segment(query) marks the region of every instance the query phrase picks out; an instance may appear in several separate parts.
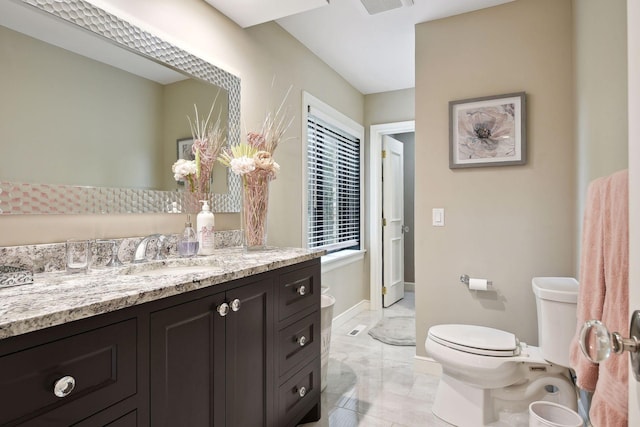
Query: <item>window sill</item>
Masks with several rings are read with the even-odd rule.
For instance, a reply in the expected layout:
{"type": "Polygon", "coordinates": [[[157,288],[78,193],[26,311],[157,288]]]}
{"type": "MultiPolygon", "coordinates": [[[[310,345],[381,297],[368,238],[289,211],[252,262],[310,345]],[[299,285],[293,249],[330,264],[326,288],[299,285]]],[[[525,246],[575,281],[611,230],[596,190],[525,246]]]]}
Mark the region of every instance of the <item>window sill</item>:
{"type": "Polygon", "coordinates": [[[359,261],[363,259],[366,252],[366,250],[342,250],[321,257],[321,264],[322,272],[328,272],[333,270],[359,261]]]}

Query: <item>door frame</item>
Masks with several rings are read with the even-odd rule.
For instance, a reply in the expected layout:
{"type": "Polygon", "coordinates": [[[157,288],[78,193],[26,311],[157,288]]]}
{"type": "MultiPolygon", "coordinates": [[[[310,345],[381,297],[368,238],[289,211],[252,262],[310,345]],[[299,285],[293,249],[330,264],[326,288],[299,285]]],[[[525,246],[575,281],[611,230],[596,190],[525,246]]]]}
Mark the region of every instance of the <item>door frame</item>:
{"type": "MultiPolygon", "coordinates": [[[[629,179],[629,318],[634,310],[640,309],[640,293],[636,285],[640,279],[640,263],[637,259],[640,255],[640,221],[637,216],[640,212],[640,188],[638,184],[640,176],[640,123],[636,120],[632,120],[640,111],[640,97],[637,92],[640,87],[640,78],[638,77],[640,69],[640,56],[637,51],[640,46],[640,30],[638,26],[640,22],[640,3],[633,1],[627,1],[627,10],[628,88],[628,101],[629,133],[628,137],[629,179]]],[[[637,425],[640,421],[640,383],[635,380],[631,369],[629,369],[628,385],[629,389],[629,425],[637,425]]]]}
{"type": "Polygon", "coordinates": [[[375,311],[382,310],[382,202],[382,161],[381,157],[382,145],[382,136],[400,133],[415,132],[415,120],[371,125],[369,135],[369,162],[367,174],[368,190],[369,246],[370,284],[370,309],[375,311]]]}

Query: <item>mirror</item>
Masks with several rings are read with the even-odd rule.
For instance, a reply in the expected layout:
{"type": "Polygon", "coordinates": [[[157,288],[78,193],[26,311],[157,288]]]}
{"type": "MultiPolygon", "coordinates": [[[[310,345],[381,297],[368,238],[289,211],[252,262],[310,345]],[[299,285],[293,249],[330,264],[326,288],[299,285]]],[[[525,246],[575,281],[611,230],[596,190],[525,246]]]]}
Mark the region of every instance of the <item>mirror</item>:
{"type": "Polygon", "coordinates": [[[178,159],[192,135],[187,117],[195,120],[195,104],[200,118],[206,117],[215,99],[212,120],[221,120],[229,144],[239,144],[240,83],[238,78],[98,8],[80,0],[39,0],[34,6],[30,0],[10,0],[0,4],[0,54],[4,61],[0,68],[0,89],[5,102],[0,103],[0,212],[5,214],[58,213],[196,212],[199,198],[207,197],[216,212],[239,212],[239,178],[219,164],[214,168],[212,194],[194,195],[174,180],[171,165],[178,159]]]}

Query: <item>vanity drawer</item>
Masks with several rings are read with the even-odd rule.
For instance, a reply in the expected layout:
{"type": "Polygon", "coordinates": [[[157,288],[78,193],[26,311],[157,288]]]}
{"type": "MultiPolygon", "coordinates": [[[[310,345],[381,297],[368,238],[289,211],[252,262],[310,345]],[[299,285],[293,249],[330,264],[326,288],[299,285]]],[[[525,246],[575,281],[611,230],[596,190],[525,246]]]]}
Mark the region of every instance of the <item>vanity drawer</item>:
{"type": "Polygon", "coordinates": [[[283,329],[278,332],[278,362],[280,378],[283,379],[302,363],[314,358],[320,353],[321,338],[320,323],[320,315],[318,310],[311,314],[283,329]]]}
{"type": "Polygon", "coordinates": [[[9,405],[4,405],[0,413],[0,425],[14,425],[37,418],[49,425],[67,425],[85,418],[136,393],[136,319],[131,319],[16,352],[0,357],[0,402],[13,402],[9,405]]]}
{"type": "Polygon", "coordinates": [[[278,394],[278,426],[289,426],[302,415],[308,411],[314,406],[319,403],[320,389],[320,359],[316,359],[306,366],[292,377],[292,378],[280,386],[278,394]]]}
{"type": "Polygon", "coordinates": [[[278,290],[278,319],[281,321],[294,314],[304,309],[315,305],[320,309],[320,298],[321,288],[319,263],[311,266],[295,270],[280,275],[278,290]]]}

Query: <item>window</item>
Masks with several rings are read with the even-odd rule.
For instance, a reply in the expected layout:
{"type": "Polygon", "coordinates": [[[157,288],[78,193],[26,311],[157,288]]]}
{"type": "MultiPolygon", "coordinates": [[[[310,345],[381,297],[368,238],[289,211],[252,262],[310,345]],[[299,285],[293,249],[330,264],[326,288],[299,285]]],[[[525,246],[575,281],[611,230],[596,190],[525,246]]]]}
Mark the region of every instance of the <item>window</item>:
{"type": "Polygon", "coordinates": [[[330,252],[345,249],[359,249],[361,245],[362,223],[362,155],[361,151],[362,127],[354,123],[343,124],[351,120],[325,105],[320,109],[309,103],[307,107],[307,191],[306,228],[307,244],[309,248],[324,249],[330,252]]]}

